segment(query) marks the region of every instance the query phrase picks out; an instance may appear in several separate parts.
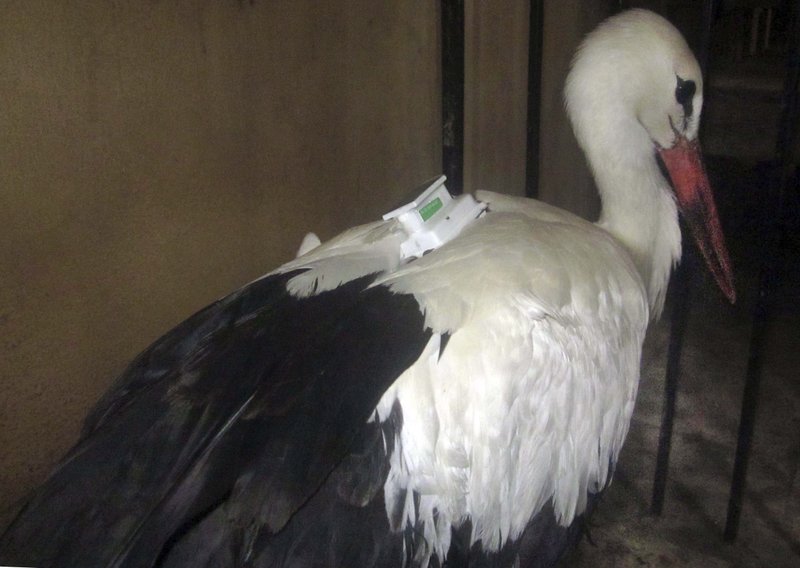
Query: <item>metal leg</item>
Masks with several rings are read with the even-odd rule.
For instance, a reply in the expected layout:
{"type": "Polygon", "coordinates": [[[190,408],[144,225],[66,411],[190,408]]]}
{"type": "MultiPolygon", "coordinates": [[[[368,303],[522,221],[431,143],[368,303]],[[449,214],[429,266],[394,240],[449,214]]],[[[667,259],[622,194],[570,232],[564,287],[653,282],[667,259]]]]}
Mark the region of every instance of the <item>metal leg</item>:
{"type": "MultiPolygon", "coordinates": [[[[665,376],[664,401],[657,453],[651,505],[651,513],[658,515],[662,513],[668,476],[671,447],[680,372],[680,359],[688,320],[692,275],[696,269],[694,251],[687,245],[682,254],[683,261],[674,274],[671,293],[673,301],[672,307],[670,337],[667,356],[667,364],[665,376]]],[[[698,55],[704,76],[707,76],[710,54],[710,42],[713,13],[713,0],[705,0],[702,7],[702,16],[703,22],[698,55]]]]}
{"type": "Polygon", "coordinates": [[[754,312],[754,318],[743,398],[738,437],[724,536],[724,541],[733,542],[737,536],[742,507],[742,500],[746,484],[746,478],[755,424],[756,411],[758,403],[768,318],[768,307],[771,290],[770,280],[774,271],[774,261],[767,261],[762,268],[756,305],[754,312]]]}
{"type": "Polygon", "coordinates": [[[656,460],[656,466],[651,505],[651,513],[658,515],[662,513],[669,467],[669,462],[680,371],[680,359],[688,320],[691,274],[693,270],[693,253],[689,250],[685,250],[684,260],[676,272],[673,280],[671,324],[665,379],[665,394],[656,460]]]}

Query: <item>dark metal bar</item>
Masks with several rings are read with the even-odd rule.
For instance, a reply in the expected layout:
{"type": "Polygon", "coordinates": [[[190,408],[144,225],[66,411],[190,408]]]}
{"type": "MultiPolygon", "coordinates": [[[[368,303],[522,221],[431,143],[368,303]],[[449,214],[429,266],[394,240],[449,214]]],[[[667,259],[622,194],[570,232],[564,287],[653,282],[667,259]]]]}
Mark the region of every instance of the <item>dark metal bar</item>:
{"type": "Polygon", "coordinates": [[[691,274],[694,270],[694,254],[688,247],[684,247],[683,261],[676,271],[673,280],[670,336],[667,357],[662,415],[651,504],[651,513],[658,515],[662,513],[668,476],[669,463],[680,372],[680,360],[688,319],[691,274]]]}
{"type": "Polygon", "coordinates": [[[739,527],[756,417],[762,372],[765,344],[770,322],[771,299],[776,288],[781,258],[781,217],[783,210],[782,203],[789,184],[792,166],[790,154],[797,138],[798,100],[798,87],[800,83],[800,1],[796,0],[792,3],[791,25],[788,40],[787,74],[785,79],[782,109],[776,151],[777,176],[769,182],[770,194],[762,214],[761,230],[765,244],[760,273],[758,293],[753,315],[753,324],[735,457],[724,537],[727,542],[735,542],[739,527]]]}
{"type": "Polygon", "coordinates": [[[442,162],[443,172],[448,177],[447,186],[451,193],[460,194],[463,190],[464,145],[464,0],[441,0],[442,76],[442,145],[443,151],[442,162]]]}
{"type": "Polygon", "coordinates": [[[715,0],[704,0],[702,10],[702,18],[700,35],[699,42],[700,40],[698,58],[701,68],[702,75],[706,80],[707,84],[711,51],[711,35],[712,31],[715,0]]]}
{"type": "Polygon", "coordinates": [[[746,484],[746,478],[752,446],[763,361],[764,342],[767,330],[768,300],[767,282],[770,263],[764,263],[760,279],[758,295],[756,302],[745,383],[736,451],[725,527],[723,537],[726,542],[733,542],[737,537],[742,507],[742,501],[746,484]]]}
{"type": "Polygon", "coordinates": [[[542,60],[544,21],[543,0],[530,0],[529,26],[528,67],[527,131],[526,164],[526,177],[525,186],[526,196],[530,198],[538,198],[539,188],[540,120],[542,60]]]}
{"type": "Polygon", "coordinates": [[[781,168],[781,194],[786,191],[793,163],[791,154],[798,137],[798,116],[800,109],[800,0],[795,0],[790,4],[791,18],[790,31],[787,37],[787,65],[782,102],[781,122],[779,126],[778,137],[776,147],[776,158],[781,168]]]}
{"type": "MultiPolygon", "coordinates": [[[[684,246],[682,263],[673,276],[671,324],[664,389],[664,397],[651,504],[651,513],[658,515],[662,514],[669,470],[669,464],[680,373],[680,361],[690,308],[691,277],[696,271],[694,252],[689,246],[684,246]]],[[[713,12],[713,0],[704,0],[702,8],[702,29],[698,49],[698,56],[703,74],[707,76],[710,52],[711,28],[713,12]]]]}

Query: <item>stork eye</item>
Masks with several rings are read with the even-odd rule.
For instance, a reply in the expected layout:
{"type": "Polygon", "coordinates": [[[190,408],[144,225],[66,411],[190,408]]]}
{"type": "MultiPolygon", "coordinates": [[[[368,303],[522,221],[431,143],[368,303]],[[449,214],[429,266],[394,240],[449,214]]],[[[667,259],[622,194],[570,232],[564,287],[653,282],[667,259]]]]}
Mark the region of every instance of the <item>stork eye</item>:
{"type": "Polygon", "coordinates": [[[685,116],[687,117],[691,115],[693,110],[692,107],[692,101],[696,91],[696,83],[692,80],[684,80],[680,77],[676,76],[677,80],[677,84],[675,92],[675,97],[677,101],[684,109],[685,116]]]}

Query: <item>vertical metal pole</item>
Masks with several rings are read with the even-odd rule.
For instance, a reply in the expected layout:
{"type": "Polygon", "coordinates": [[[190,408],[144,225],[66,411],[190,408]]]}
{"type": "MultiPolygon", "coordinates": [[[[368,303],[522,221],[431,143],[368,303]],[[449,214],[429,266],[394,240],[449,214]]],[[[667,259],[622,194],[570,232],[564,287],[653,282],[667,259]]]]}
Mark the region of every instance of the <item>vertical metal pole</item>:
{"type": "Polygon", "coordinates": [[[699,53],[697,54],[705,84],[708,85],[708,76],[710,59],[711,41],[711,37],[713,22],[714,8],[715,0],[706,0],[703,2],[702,21],[702,25],[700,39],[699,53]]]}
{"type": "Polygon", "coordinates": [[[527,129],[526,166],[526,179],[525,184],[526,196],[530,198],[538,198],[539,182],[540,114],[541,100],[541,82],[544,21],[543,0],[530,0],[529,27],[528,72],[527,129]]]}
{"type": "Polygon", "coordinates": [[[441,0],[442,102],[442,139],[443,153],[442,160],[443,172],[448,177],[447,186],[451,193],[460,194],[463,190],[464,147],[464,0],[441,0]]]}
{"type": "MultiPolygon", "coordinates": [[[[658,515],[662,514],[669,469],[669,464],[680,373],[680,361],[688,320],[692,276],[696,269],[694,251],[685,245],[682,256],[683,260],[673,276],[671,324],[664,389],[664,399],[656,460],[651,506],[651,513],[658,515]]],[[[709,58],[711,29],[713,9],[713,0],[704,0],[702,15],[703,21],[698,56],[704,77],[707,77],[709,58]]]]}
{"type": "Polygon", "coordinates": [[[671,322],[664,390],[664,399],[656,460],[651,506],[651,513],[658,515],[662,514],[669,468],[669,463],[680,372],[680,360],[688,319],[691,274],[694,270],[694,252],[685,246],[682,264],[676,270],[673,282],[671,322]]]}
{"type": "Polygon", "coordinates": [[[746,483],[746,478],[753,437],[763,361],[764,342],[767,329],[769,286],[768,280],[771,278],[772,262],[764,262],[761,271],[758,294],[753,316],[753,324],[740,419],[736,452],[732,477],[726,521],[723,537],[726,542],[733,542],[737,538],[742,506],[742,501],[746,483]]]}
{"type": "Polygon", "coordinates": [[[800,84],[800,1],[796,0],[791,5],[791,24],[788,36],[789,46],[781,119],[776,150],[777,179],[768,181],[769,195],[762,214],[761,231],[765,245],[759,281],[759,287],[753,317],[753,324],[743,397],[738,436],[724,536],[725,541],[732,542],[737,538],[755,424],[763,362],[763,356],[768,328],[772,294],[775,289],[781,255],[781,219],[783,197],[788,187],[792,166],[791,153],[797,138],[798,104],[798,88],[800,84]]]}

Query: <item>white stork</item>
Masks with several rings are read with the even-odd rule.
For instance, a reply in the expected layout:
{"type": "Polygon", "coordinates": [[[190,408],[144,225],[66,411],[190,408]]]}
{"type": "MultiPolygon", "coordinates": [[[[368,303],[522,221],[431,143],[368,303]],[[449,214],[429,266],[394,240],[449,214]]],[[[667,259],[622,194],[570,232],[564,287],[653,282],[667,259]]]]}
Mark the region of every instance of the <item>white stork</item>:
{"type": "Polygon", "coordinates": [[[489,208],[455,238],[416,260],[404,261],[398,250],[406,235],[396,218],[357,227],[321,245],[307,242],[303,255],[192,316],[137,357],[88,417],[81,439],[29,501],[0,541],[0,564],[97,567],[254,566],[550,566],[579,535],[579,521],[608,484],[627,431],[637,391],[641,348],[648,321],[661,312],[670,271],[681,255],[678,208],[682,211],[720,288],[733,301],[731,269],[696,141],[703,97],[700,67],[676,29],[652,12],[634,10],[612,17],[587,37],[576,56],[566,86],[567,111],[590,163],[604,204],[596,225],[540,202],[480,191],[476,197],[489,208]]]}

